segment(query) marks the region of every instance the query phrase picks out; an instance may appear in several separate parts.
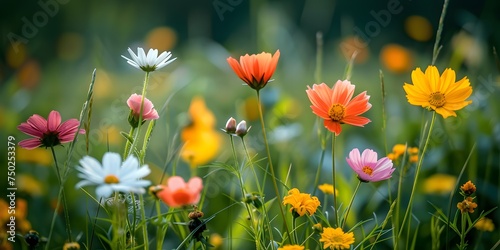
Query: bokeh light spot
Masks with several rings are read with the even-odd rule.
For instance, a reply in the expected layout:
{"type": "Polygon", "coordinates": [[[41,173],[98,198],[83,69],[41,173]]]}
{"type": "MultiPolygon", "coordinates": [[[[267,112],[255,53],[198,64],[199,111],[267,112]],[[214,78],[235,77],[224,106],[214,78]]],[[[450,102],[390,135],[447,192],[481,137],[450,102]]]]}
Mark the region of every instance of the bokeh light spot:
{"type": "Polygon", "coordinates": [[[174,47],[177,41],[177,37],[176,33],[172,28],[166,27],[158,27],[153,29],[147,34],[146,39],[146,47],[151,48],[158,49],[159,53],[170,50],[174,47]]]}
{"type": "Polygon", "coordinates": [[[84,39],[80,34],[72,32],[68,32],[70,33],[65,33],[61,35],[58,41],[57,52],[58,57],[63,60],[68,61],[72,61],[76,60],[81,57],[84,51],[84,39]]]}
{"type": "Polygon", "coordinates": [[[425,18],[421,16],[419,16],[413,15],[415,16],[410,16],[406,19],[404,24],[405,28],[405,31],[409,37],[417,41],[421,42],[425,42],[430,40],[433,36],[433,28],[431,23],[425,18]]]}
{"type": "Polygon", "coordinates": [[[380,55],[380,59],[385,68],[386,68],[392,72],[397,73],[402,73],[407,72],[413,68],[413,55],[409,50],[402,46],[395,44],[388,44],[381,49],[380,55]]]}

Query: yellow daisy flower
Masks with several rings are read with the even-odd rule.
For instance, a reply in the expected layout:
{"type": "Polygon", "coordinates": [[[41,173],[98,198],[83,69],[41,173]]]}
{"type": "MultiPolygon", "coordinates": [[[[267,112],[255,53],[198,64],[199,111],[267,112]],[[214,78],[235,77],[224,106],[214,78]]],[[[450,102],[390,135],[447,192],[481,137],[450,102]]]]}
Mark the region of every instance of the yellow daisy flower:
{"type": "Polygon", "coordinates": [[[420,68],[413,70],[411,75],[413,84],[405,83],[403,87],[407,95],[406,96],[410,104],[417,106],[421,106],[430,110],[434,110],[445,118],[456,115],[455,111],[463,108],[473,102],[470,100],[466,100],[471,95],[472,91],[469,80],[465,77],[455,83],[456,75],[454,70],[447,68],[440,76],[438,69],[434,66],[428,66],[424,74],[420,68]]]}
{"type": "Polygon", "coordinates": [[[341,228],[334,228],[328,227],[323,229],[323,233],[320,233],[321,237],[319,241],[323,243],[324,245],[324,249],[328,248],[332,250],[350,249],[350,245],[354,243],[355,240],[353,232],[346,233],[345,234],[341,228]]]}
{"type": "Polygon", "coordinates": [[[318,206],[320,206],[320,202],[316,196],[312,196],[306,193],[302,193],[296,188],[292,188],[294,189],[289,190],[288,195],[284,197],[283,202],[284,205],[290,204],[292,206],[290,210],[296,216],[302,216],[306,214],[311,215],[316,212],[318,206]]]}

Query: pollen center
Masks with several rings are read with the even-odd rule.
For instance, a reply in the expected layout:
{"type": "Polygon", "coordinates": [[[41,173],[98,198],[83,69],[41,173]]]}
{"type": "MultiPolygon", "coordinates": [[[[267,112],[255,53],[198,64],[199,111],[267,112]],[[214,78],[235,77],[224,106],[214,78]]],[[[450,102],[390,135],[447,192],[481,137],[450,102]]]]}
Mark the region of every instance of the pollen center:
{"type": "Polygon", "coordinates": [[[438,107],[442,107],[445,103],[445,95],[440,92],[434,92],[430,94],[430,96],[429,103],[434,106],[438,107]]]}
{"type": "Polygon", "coordinates": [[[370,167],[366,166],[364,166],[362,170],[363,172],[370,176],[372,175],[373,171],[374,170],[370,167]]]}
{"type": "Polygon", "coordinates": [[[117,176],[110,174],[111,175],[107,175],[104,179],[104,182],[107,184],[112,184],[119,183],[119,178],[117,176]]]}
{"type": "Polygon", "coordinates": [[[344,118],[345,114],[345,108],[343,105],[339,104],[333,104],[329,110],[328,113],[329,117],[334,121],[340,121],[344,118]]]}

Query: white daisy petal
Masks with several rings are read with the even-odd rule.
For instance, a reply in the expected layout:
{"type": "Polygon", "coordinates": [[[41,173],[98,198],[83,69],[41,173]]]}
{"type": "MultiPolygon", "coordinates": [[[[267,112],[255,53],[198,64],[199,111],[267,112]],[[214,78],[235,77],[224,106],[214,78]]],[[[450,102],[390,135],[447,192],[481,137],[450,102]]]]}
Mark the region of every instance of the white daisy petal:
{"type": "Polygon", "coordinates": [[[79,172],[77,176],[82,179],[76,184],[75,188],[80,188],[84,186],[97,185],[96,192],[98,198],[111,196],[114,191],[121,192],[145,193],[144,187],[151,185],[151,181],[139,179],[148,175],[151,171],[147,165],[144,165],[139,168],[139,162],[135,156],[129,156],[122,164],[120,154],[116,153],[108,152],[103,157],[102,165],[94,158],[87,156],[83,157],[80,161],[80,165],[75,169],[79,172]],[[110,174],[117,176],[117,183],[106,183],[105,178],[110,174]]]}
{"type": "Polygon", "coordinates": [[[106,198],[110,197],[113,192],[113,190],[110,185],[105,184],[98,186],[96,189],[96,193],[98,197],[96,198],[106,198]]]}
{"type": "Polygon", "coordinates": [[[158,55],[158,49],[150,49],[146,55],[144,49],[139,47],[137,50],[137,56],[129,47],[128,50],[131,58],[126,57],[122,55],[122,56],[128,63],[134,67],[142,70],[147,72],[151,72],[159,69],[164,67],[174,61],[176,58],[169,60],[172,55],[171,52],[165,51],[158,55]]]}

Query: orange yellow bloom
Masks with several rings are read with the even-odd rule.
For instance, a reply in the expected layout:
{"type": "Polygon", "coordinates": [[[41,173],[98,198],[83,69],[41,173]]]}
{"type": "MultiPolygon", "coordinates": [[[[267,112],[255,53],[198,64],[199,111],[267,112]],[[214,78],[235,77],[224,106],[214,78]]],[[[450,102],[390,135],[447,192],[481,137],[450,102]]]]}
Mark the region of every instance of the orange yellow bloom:
{"type": "MultiPolygon", "coordinates": [[[[327,194],[334,194],[334,189],[333,185],[325,183],[326,184],[322,184],[317,187],[324,193],[327,194]]],[[[338,190],[335,190],[335,194],[337,197],[338,193],[338,190]]]]}
{"type": "Polygon", "coordinates": [[[447,194],[451,192],[455,187],[455,186],[457,179],[456,177],[452,175],[442,174],[438,173],[431,176],[426,179],[423,183],[423,189],[424,193],[433,194],[447,194]]]}
{"type": "Polygon", "coordinates": [[[238,77],[246,83],[252,88],[258,90],[266,86],[273,74],[276,68],[280,56],[280,52],[281,51],[277,50],[274,55],[267,53],[263,52],[259,54],[254,54],[250,55],[240,56],[240,60],[239,62],[235,59],[231,57],[227,58],[227,62],[231,67],[238,77]]]}
{"type": "Polygon", "coordinates": [[[477,222],[474,226],[477,230],[491,232],[495,229],[495,226],[492,220],[488,218],[484,217],[477,221],[477,222]]]}
{"type": "Polygon", "coordinates": [[[461,191],[466,195],[470,195],[476,192],[476,187],[470,180],[468,181],[460,187],[461,191]]]}
{"type": "Polygon", "coordinates": [[[475,198],[471,197],[466,197],[463,201],[458,203],[457,206],[458,209],[460,209],[461,213],[467,213],[465,212],[473,213],[475,208],[477,208],[477,204],[472,200],[475,198]]]}
{"type": "Polygon", "coordinates": [[[427,109],[432,110],[446,118],[450,116],[456,116],[455,111],[459,110],[473,102],[470,100],[466,100],[472,93],[472,88],[466,76],[457,82],[455,82],[456,75],[454,70],[447,68],[440,76],[438,69],[434,66],[428,66],[424,74],[420,68],[413,70],[411,75],[413,84],[405,83],[403,87],[407,95],[408,102],[413,105],[420,106],[427,109]]]}
{"type": "Polygon", "coordinates": [[[286,246],[279,247],[278,250],[304,250],[304,246],[296,245],[284,245],[286,246]]]}
{"type": "Polygon", "coordinates": [[[306,214],[311,215],[316,212],[318,206],[320,206],[320,202],[316,196],[312,196],[306,193],[302,193],[296,188],[292,188],[294,189],[289,190],[288,195],[284,197],[283,202],[284,205],[290,204],[292,206],[290,210],[294,215],[302,216],[306,214]]]}
{"type": "Polygon", "coordinates": [[[324,83],[319,84],[314,84],[312,89],[308,86],[306,92],[312,104],[310,107],[315,114],[324,120],[324,126],[330,131],[335,133],[335,135],[339,135],[342,131],[341,124],[348,124],[362,127],[371,121],[367,118],[359,116],[370,109],[372,105],[368,102],[370,96],[367,95],[365,91],[353,98],[355,87],[349,80],[339,81],[331,88],[324,83]]]}
{"type": "Polygon", "coordinates": [[[354,243],[355,240],[353,232],[345,233],[344,232],[341,228],[334,228],[328,227],[323,229],[323,233],[320,233],[321,237],[319,241],[323,243],[323,248],[326,249],[328,248],[332,250],[350,249],[350,245],[354,243]]]}
{"type": "Polygon", "coordinates": [[[180,153],[182,159],[188,163],[193,167],[199,166],[205,164],[216,157],[220,149],[221,139],[220,135],[215,128],[216,122],[214,114],[206,107],[204,100],[200,97],[197,97],[192,100],[189,110],[189,114],[191,119],[191,123],[181,130],[181,140],[185,143],[180,153]]]}

